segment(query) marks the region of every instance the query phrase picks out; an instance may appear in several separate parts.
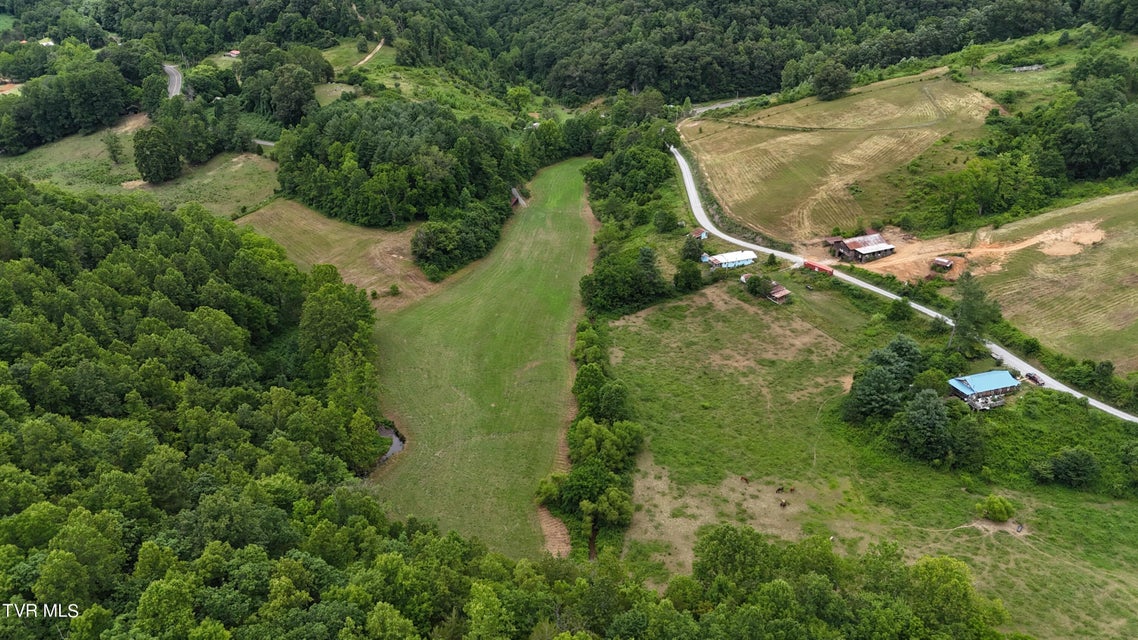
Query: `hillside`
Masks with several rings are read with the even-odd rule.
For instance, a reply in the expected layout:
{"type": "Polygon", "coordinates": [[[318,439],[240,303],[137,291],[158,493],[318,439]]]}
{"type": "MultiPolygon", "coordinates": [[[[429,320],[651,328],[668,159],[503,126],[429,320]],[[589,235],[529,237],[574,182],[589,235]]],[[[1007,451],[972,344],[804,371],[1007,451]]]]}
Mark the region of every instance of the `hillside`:
{"type": "Polygon", "coordinates": [[[1130,551],[1138,529],[1131,502],[1033,484],[1007,473],[1034,446],[1021,440],[1018,432],[1052,432],[1048,419],[1029,408],[1044,403],[1075,426],[1062,437],[1078,443],[1083,429],[1122,431],[1120,425],[1106,426],[1098,414],[1064,403],[1043,391],[1025,390],[1009,406],[985,416],[992,454],[1008,456],[981,473],[937,471],[897,456],[886,437],[865,433],[840,421],[837,409],[861,358],[902,328],[927,344],[943,339],[924,333],[924,320],[901,326],[873,314],[876,300],[854,301],[805,274],[778,273],[774,276],[793,290],[793,303],[781,306],[751,298],[735,280],[709,286],[699,293],[612,322],[609,329],[614,373],[629,385],[637,419],[647,428],[648,444],[636,471],[634,496],[637,506],[626,544],[626,554],[644,574],[663,580],[667,571],[686,571],[692,562],[691,547],[702,527],[718,522],[736,522],[786,540],[833,536],[834,547],[851,553],[887,539],[899,543],[912,558],[924,553],[943,553],[966,560],[982,592],[1002,599],[1012,617],[1011,629],[1041,638],[1115,638],[1138,630],[1138,618],[1126,603],[1138,596],[1138,557],[1130,551]],[[973,508],[989,491],[1012,497],[1022,529],[978,519],[973,508]]]}
{"type": "Polygon", "coordinates": [[[680,129],[719,202],[734,217],[775,237],[802,243],[829,234],[834,227],[851,228],[883,218],[883,212],[863,205],[856,196],[870,182],[909,163],[936,144],[951,147],[951,141],[976,137],[982,128],[985,116],[996,104],[981,94],[944,76],[947,69],[936,69],[918,76],[880,82],[853,90],[848,97],[828,103],[811,98],[752,112],[719,116],[715,110],[682,123],[680,129]]]}

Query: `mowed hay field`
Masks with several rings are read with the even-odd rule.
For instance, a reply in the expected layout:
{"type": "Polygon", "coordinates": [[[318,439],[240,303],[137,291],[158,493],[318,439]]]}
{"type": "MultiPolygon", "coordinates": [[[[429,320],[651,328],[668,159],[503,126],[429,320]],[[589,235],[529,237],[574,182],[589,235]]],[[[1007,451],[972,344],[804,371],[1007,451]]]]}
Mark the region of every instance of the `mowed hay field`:
{"type": "Polygon", "coordinates": [[[139,193],[147,194],[165,206],[175,207],[190,201],[198,202],[216,214],[228,217],[255,208],[273,196],[278,184],[276,177],[276,163],[264,157],[248,153],[222,153],[201,166],[184,168],[179,178],[159,185],[150,185],[142,182],[134,164],[132,137],[134,130],[150,125],[147,116],[139,114],[123,118],[114,129],[120,135],[123,146],[123,159],[118,165],[112,162],[107,153],[102,131],[89,135],[74,135],[31,150],[21,156],[0,156],[0,172],[19,172],[36,182],[50,181],[56,185],[73,191],[91,191],[106,194],[139,193]]]}
{"type": "Polygon", "coordinates": [[[820,102],[814,98],[719,120],[690,119],[680,126],[681,134],[694,153],[717,199],[734,217],[769,234],[786,240],[801,241],[830,233],[834,226],[848,227],[882,217],[883,211],[866,211],[855,197],[863,184],[911,162],[945,136],[979,131],[987,112],[996,105],[981,93],[941,75],[942,69],[912,77],[885,81],[858,89],[848,96],[832,102],[820,102]]]}
{"type": "Polygon", "coordinates": [[[494,550],[516,557],[538,557],[543,543],[533,497],[538,481],[553,468],[559,432],[572,416],[570,340],[580,308],[578,282],[588,269],[592,235],[580,171],[585,161],[577,159],[542,170],[531,185],[533,197],[528,208],[518,210],[491,255],[446,282],[442,291],[396,313],[381,314],[377,326],[382,409],[408,438],[407,449],[373,475],[378,493],[392,504],[396,517],[412,515],[437,521],[444,531],[452,529],[477,537],[494,550]]]}
{"type": "Polygon", "coordinates": [[[316,264],[331,264],[338,268],[343,280],[367,291],[377,291],[379,296],[371,301],[380,311],[400,308],[436,291],[441,285],[429,281],[411,259],[410,244],[416,225],[397,231],[364,228],[327,217],[301,204],[286,199],[277,199],[256,212],[239,219],[238,224],[251,226],[259,233],[273,239],[285,249],[289,259],[307,269],[316,264]],[[396,285],[401,292],[397,295],[389,295],[391,285],[396,285]]]}
{"type": "Polygon", "coordinates": [[[992,296],[1000,302],[1005,318],[1046,345],[1074,357],[1113,361],[1121,374],[1138,371],[1138,256],[1138,191],[1100,198],[1009,225],[990,233],[992,241],[1012,243],[1055,229],[1072,229],[1071,237],[1032,246],[1008,255],[1002,263],[984,268],[982,281],[992,296]]]}
{"type": "Polygon", "coordinates": [[[1033,487],[1028,491],[992,488],[1015,501],[1025,531],[976,520],[974,506],[990,489],[962,490],[962,485],[978,483],[888,454],[836,417],[840,395],[862,357],[892,336],[892,330],[818,283],[809,291],[800,275],[775,276],[794,291],[795,302],[781,307],[749,299],[736,281],[717,284],[681,300],[664,304],[610,324],[611,357],[616,375],[630,387],[638,420],[645,425],[649,440],[635,476],[634,499],[636,509],[626,543],[626,556],[636,563],[642,575],[663,576],[663,570],[689,570],[692,542],[699,527],[716,522],[741,523],[781,539],[797,539],[810,535],[832,536],[838,549],[853,550],[884,541],[898,541],[910,559],[929,554],[951,555],[966,561],[985,595],[1002,598],[1013,619],[1008,628],[1045,639],[1138,637],[1138,511],[1133,503],[1050,487],[1033,487]]]}

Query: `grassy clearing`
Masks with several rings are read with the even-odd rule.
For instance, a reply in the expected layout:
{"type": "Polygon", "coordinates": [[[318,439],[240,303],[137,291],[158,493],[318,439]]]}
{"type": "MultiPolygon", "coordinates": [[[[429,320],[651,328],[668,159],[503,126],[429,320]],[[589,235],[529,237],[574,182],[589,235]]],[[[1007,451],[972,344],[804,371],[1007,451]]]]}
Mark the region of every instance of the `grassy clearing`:
{"type": "Polygon", "coordinates": [[[495,96],[465,81],[443,69],[431,67],[415,68],[395,65],[395,49],[386,45],[366,64],[361,67],[370,78],[400,92],[406,98],[419,101],[433,100],[454,110],[459,117],[476,116],[508,126],[514,122],[514,116],[507,105],[495,96]]]}
{"type": "Polygon", "coordinates": [[[681,133],[695,153],[720,202],[734,217],[771,235],[801,241],[827,233],[835,226],[849,227],[879,218],[879,203],[899,197],[897,187],[882,180],[884,175],[907,165],[948,135],[965,136],[981,130],[984,116],[994,104],[975,90],[937,75],[942,69],[907,78],[894,79],[862,87],[846,98],[831,102],[820,102],[813,98],[731,118],[725,122],[690,120],[681,126],[681,133]],[[858,196],[866,192],[874,194],[864,202],[858,196]]]}
{"type": "Polygon", "coordinates": [[[380,295],[372,301],[381,312],[401,308],[436,291],[440,285],[429,282],[410,257],[410,241],[416,227],[412,226],[400,231],[369,229],[326,217],[303,205],[286,199],[278,199],[254,213],[240,218],[239,224],[248,225],[284,247],[289,258],[307,270],[314,264],[331,264],[337,267],[345,281],[367,291],[376,291],[380,295]],[[396,285],[401,293],[394,296],[389,294],[390,285],[396,285]]]}
{"type": "Polygon", "coordinates": [[[489,257],[453,277],[441,292],[401,311],[380,317],[377,328],[382,407],[409,437],[408,450],[375,475],[378,490],[392,503],[397,516],[415,515],[437,520],[443,528],[477,536],[493,549],[514,556],[537,557],[543,544],[532,496],[537,483],[553,466],[559,428],[571,417],[571,364],[567,348],[579,306],[578,281],[587,269],[590,250],[590,225],[584,214],[583,160],[572,160],[541,171],[531,187],[535,197],[506,228],[502,240],[489,257]]]}
{"type": "MultiPolygon", "coordinates": [[[[1001,305],[1006,318],[1047,346],[1080,359],[1112,360],[1121,373],[1138,371],[1138,269],[1133,260],[1138,244],[1138,219],[1134,215],[1138,192],[1112,196],[1047,213],[1022,223],[1008,225],[992,234],[998,241],[1013,242],[1058,226],[1089,222],[1089,228],[1100,230],[1102,239],[1085,246],[1069,246],[1071,255],[1057,255],[1045,245],[1035,245],[1011,255],[1000,269],[985,275],[982,281],[1001,305]],[[1060,320],[1078,318],[1077,322],[1060,320]]],[[[1061,245],[1051,245],[1060,249],[1069,248],[1061,245]]]]}
{"type": "Polygon", "coordinates": [[[317,85],[315,89],[317,101],[322,107],[338,99],[344,92],[357,90],[357,88],[347,84],[341,83],[327,83],[317,85]]]}
{"type": "Polygon", "coordinates": [[[901,460],[837,418],[838,399],[860,358],[893,335],[891,329],[815,282],[813,291],[805,290],[805,273],[774,276],[794,291],[795,303],[781,307],[748,299],[736,280],[714,285],[700,293],[612,323],[610,330],[615,374],[629,385],[639,417],[649,433],[648,451],[638,467],[634,500],[638,503],[626,550],[645,574],[655,576],[660,562],[674,571],[690,564],[690,542],[698,528],[711,522],[741,522],[789,540],[809,535],[834,535],[837,546],[853,550],[881,540],[897,540],[912,557],[937,552],[966,560],[985,594],[1003,599],[1014,619],[1010,629],[1045,638],[1118,638],[1138,635],[1138,615],[1132,605],[1138,595],[1138,510],[1132,502],[1016,482],[1013,490],[901,460]],[[974,522],[973,505],[993,489],[1013,499],[1026,531],[1019,533],[974,522]],[[790,504],[780,509],[777,499],[785,497],[790,504]],[[776,495],[777,486],[795,489],[776,495]]]}
{"type": "Polygon", "coordinates": [[[16,21],[16,17],[7,13],[0,13],[0,34],[9,31],[14,25],[16,21]]]}
{"type": "Polygon", "coordinates": [[[147,123],[145,115],[127,117],[116,127],[123,139],[124,159],[117,165],[111,162],[102,139],[103,132],[86,135],[76,135],[39,147],[19,156],[0,157],[0,171],[22,173],[34,181],[49,181],[58,186],[72,190],[114,194],[130,192],[146,193],[163,205],[173,207],[192,201],[198,202],[218,215],[233,216],[254,208],[272,196],[278,185],[275,173],[276,165],[268,159],[251,154],[222,153],[202,166],[185,169],[181,177],[161,185],[143,184],[134,165],[131,137],[133,131],[147,123]]]}

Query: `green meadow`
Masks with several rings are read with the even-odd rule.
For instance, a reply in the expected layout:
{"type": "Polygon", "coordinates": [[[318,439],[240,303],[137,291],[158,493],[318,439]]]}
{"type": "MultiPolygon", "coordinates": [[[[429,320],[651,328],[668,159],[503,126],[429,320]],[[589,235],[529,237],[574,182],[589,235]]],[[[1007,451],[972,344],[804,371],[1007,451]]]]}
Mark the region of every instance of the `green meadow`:
{"type": "Polygon", "coordinates": [[[533,497],[537,483],[553,466],[558,434],[572,416],[570,338],[580,311],[578,281],[588,268],[591,234],[580,169],[585,160],[568,161],[541,171],[530,187],[533,195],[528,208],[518,210],[491,255],[452,277],[448,287],[402,310],[380,315],[375,334],[378,341],[381,408],[408,438],[407,450],[374,474],[377,490],[390,502],[397,517],[415,516],[437,521],[443,529],[476,536],[494,550],[514,556],[537,557],[543,544],[533,497]]]}

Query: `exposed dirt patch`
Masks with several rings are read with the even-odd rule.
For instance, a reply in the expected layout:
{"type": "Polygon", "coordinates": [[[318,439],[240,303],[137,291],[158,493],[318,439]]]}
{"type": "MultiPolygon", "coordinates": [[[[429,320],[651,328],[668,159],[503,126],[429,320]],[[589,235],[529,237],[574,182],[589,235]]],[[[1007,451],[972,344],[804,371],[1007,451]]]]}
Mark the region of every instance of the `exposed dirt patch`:
{"type": "MultiPolygon", "coordinates": [[[[1101,219],[1074,223],[1040,232],[1019,240],[1003,242],[994,241],[992,229],[954,234],[929,240],[917,239],[895,228],[887,228],[884,232],[889,242],[897,248],[895,254],[863,265],[866,269],[880,273],[887,273],[909,282],[938,274],[952,281],[966,270],[981,275],[998,272],[1015,252],[1032,249],[1051,256],[1073,256],[1106,238],[1106,232],[1099,227],[1101,219]],[[937,257],[948,257],[954,261],[953,269],[941,273],[931,270],[932,260],[937,257]]],[[[826,259],[827,255],[819,239],[808,244],[804,249],[811,258],[826,259]]]]}
{"type": "Polygon", "coordinates": [[[544,506],[538,506],[538,517],[544,539],[544,549],[554,557],[568,557],[571,550],[570,535],[566,526],[561,520],[557,518],[544,506]]]}
{"type": "Polygon", "coordinates": [[[120,184],[125,189],[131,190],[139,188],[145,186],[146,184],[145,180],[138,179],[140,180],[135,180],[127,181],[120,184]]]}
{"type": "Polygon", "coordinates": [[[820,492],[812,487],[791,485],[777,478],[730,476],[717,486],[678,487],[670,481],[668,470],[655,464],[649,452],[639,456],[638,469],[634,479],[633,500],[639,509],[634,513],[627,540],[658,541],[668,550],[656,559],[664,563],[671,572],[690,573],[697,530],[704,526],[724,522],[732,522],[750,526],[760,532],[788,540],[798,540],[804,537],[800,521],[809,511],[809,503],[822,497],[820,492]],[[775,492],[780,485],[785,491],[775,492]],[[785,500],[786,506],[779,506],[785,500]]]}
{"type": "Polygon", "coordinates": [[[149,117],[142,113],[125,116],[113,130],[117,133],[132,133],[137,130],[148,126],[150,123],[149,117]]]}
{"type": "Polygon", "coordinates": [[[977,519],[968,525],[981,531],[988,535],[992,535],[998,532],[1003,532],[1018,537],[1031,535],[1032,532],[1026,525],[1011,521],[999,523],[984,519],[977,519]]]}

